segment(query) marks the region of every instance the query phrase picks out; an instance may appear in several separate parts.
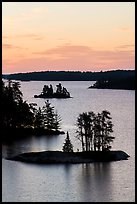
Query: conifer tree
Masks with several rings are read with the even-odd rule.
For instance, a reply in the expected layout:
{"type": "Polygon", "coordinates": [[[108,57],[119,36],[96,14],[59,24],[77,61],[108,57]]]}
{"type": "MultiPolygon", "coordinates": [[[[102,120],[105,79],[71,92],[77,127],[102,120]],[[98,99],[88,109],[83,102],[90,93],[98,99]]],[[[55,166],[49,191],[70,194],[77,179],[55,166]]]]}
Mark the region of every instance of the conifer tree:
{"type": "Polygon", "coordinates": [[[65,142],[63,146],[63,150],[62,148],[63,152],[73,152],[73,146],[71,142],[69,137],[69,133],[67,131],[67,138],[66,136],[65,142]]]}
{"type": "Polygon", "coordinates": [[[48,130],[56,130],[56,131],[60,129],[60,123],[61,119],[59,115],[58,117],[57,111],[55,114],[54,109],[54,108],[49,101],[48,99],[45,103],[47,105],[43,106],[42,110],[43,118],[44,128],[48,130]]]}
{"type": "Polygon", "coordinates": [[[43,116],[41,108],[39,106],[39,109],[37,110],[35,114],[34,127],[37,128],[44,128],[43,116]]]}
{"type": "Polygon", "coordinates": [[[2,114],[1,127],[4,128],[17,128],[24,127],[22,128],[32,127],[33,125],[34,113],[32,109],[32,105],[29,104],[25,101],[23,101],[23,95],[20,89],[20,83],[18,82],[13,82],[10,80],[9,79],[7,86],[3,81],[2,84],[2,101],[1,105],[2,107],[2,111],[1,116],[2,114]]]}
{"type": "Polygon", "coordinates": [[[57,110],[54,115],[54,122],[53,126],[55,131],[57,131],[62,128],[60,126],[61,118],[59,114],[58,116],[57,110]]]}

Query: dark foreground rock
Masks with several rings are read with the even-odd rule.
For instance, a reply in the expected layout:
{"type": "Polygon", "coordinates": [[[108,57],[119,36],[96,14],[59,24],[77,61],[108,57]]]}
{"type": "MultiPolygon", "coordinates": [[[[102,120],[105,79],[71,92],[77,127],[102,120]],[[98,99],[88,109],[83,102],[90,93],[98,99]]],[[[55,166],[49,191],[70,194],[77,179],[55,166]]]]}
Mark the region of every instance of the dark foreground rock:
{"type": "Polygon", "coordinates": [[[127,160],[129,156],[129,155],[124,152],[119,150],[120,151],[115,151],[97,152],[70,152],[70,153],[59,151],[52,151],[34,152],[30,152],[17,155],[13,157],[7,158],[6,159],[10,160],[26,162],[33,163],[43,163],[47,164],[52,163],[82,163],[101,162],[107,162],[112,161],[127,160]]]}

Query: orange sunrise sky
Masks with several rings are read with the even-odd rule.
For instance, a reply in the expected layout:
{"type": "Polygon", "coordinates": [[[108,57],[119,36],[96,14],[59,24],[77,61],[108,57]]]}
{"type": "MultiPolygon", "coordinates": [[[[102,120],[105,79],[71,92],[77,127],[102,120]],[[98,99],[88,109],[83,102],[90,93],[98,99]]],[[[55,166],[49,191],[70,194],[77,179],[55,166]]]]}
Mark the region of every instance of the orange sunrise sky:
{"type": "Polygon", "coordinates": [[[2,73],[9,73],[28,72],[37,71],[60,71],[64,70],[77,71],[101,71],[120,69],[135,69],[135,2],[2,2],[2,73]]]}

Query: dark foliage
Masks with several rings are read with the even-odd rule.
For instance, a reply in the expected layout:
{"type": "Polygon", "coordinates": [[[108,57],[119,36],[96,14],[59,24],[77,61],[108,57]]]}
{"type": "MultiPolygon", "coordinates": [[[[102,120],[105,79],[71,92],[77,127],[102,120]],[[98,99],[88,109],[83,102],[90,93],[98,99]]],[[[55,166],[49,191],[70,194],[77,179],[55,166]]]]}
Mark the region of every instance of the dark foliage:
{"type": "Polygon", "coordinates": [[[122,89],[131,90],[135,90],[135,76],[128,76],[130,77],[126,77],[119,79],[121,78],[112,79],[114,78],[106,80],[101,79],[97,81],[96,81],[94,85],[88,88],[108,89],[122,89]]]}
{"type": "Polygon", "coordinates": [[[30,104],[23,100],[23,95],[21,91],[20,90],[20,86],[19,82],[13,82],[9,80],[6,85],[2,80],[2,88],[1,109],[1,118],[0,125],[2,132],[2,136],[5,138],[9,138],[9,134],[12,137],[19,137],[23,135],[36,134],[40,133],[45,134],[59,134],[60,124],[61,119],[57,112],[54,113],[54,109],[48,101],[45,102],[46,105],[41,109],[39,106],[38,111],[36,108],[37,104],[30,103],[30,104]]]}
{"type": "Polygon", "coordinates": [[[68,132],[67,131],[67,136],[65,140],[65,142],[63,146],[63,152],[73,152],[73,146],[70,140],[68,132]]]}
{"type": "Polygon", "coordinates": [[[81,142],[82,147],[82,151],[107,151],[111,149],[111,147],[110,143],[113,142],[114,138],[114,137],[110,136],[113,131],[112,126],[113,128],[113,125],[111,121],[110,112],[106,110],[105,110],[100,113],[96,114],[93,112],[85,112],[79,115],[77,119],[77,133],[78,133],[77,137],[81,142]]]}
{"type": "Polygon", "coordinates": [[[6,79],[12,79],[26,81],[34,80],[39,81],[93,81],[102,80],[119,79],[123,79],[127,77],[134,77],[135,75],[135,71],[133,70],[114,70],[110,71],[106,71],[94,72],[89,72],[71,71],[45,71],[37,72],[21,73],[5,75],[1,76],[6,79]]]}
{"type": "Polygon", "coordinates": [[[70,98],[70,94],[64,86],[63,88],[60,82],[58,85],[55,86],[57,87],[55,93],[51,84],[49,85],[51,86],[45,85],[44,85],[42,93],[39,95],[34,95],[35,98],[70,98]]]}

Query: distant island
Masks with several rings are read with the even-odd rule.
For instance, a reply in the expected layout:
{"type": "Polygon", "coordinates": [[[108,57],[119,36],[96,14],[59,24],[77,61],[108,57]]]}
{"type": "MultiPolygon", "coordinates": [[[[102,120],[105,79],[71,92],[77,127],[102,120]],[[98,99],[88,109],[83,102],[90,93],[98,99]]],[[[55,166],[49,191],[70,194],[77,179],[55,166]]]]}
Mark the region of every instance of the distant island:
{"type": "Polygon", "coordinates": [[[6,74],[2,74],[2,78],[7,79],[13,80],[30,81],[95,81],[99,80],[118,79],[123,79],[129,77],[135,77],[135,70],[113,70],[109,71],[104,71],[96,72],[82,71],[84,72],[76,71],[48,71],[30,72],[24,73],[6,74]]]}
{"type": "Polygon", "coordinates": [[[34,95],[35,98],[70,98],[70,94],[66,88],[64,86],[63,88],[60,82],[58,85],[56,85],[57,88],[55,92],[54,93],[53,88],[51,84],[49,85],[51,86],[45,85],[44,85],[42,93],[39,95],[34,95]]]}
{"type": "Polygon", "coordinates": [[[24,162],[35,163],[51,164],[58,163],[70,163],[74,164],[79,163],[83,163],[102,162],[106,162],[123,160],[127,160],[129,156],[129,155],[124,152],[125,151],[105,151],[104,152],[100,151],[76,152],[71,152],[53,151],[34,152],[29,152],[20,154],[15,156],[6,158],[6,159],[11,160],[24,162]]]}
{"type": "Polygon", "coordinates": [[[135,76],[128,76],[130,77],[126,77],[119,79],[121,78],[112,79],[114,78],[108,78],[107,80],[101,79],[97,81],[92,85],[89,88],[88,86],[89,90],[91,87],[91,89],[95,88],[100,89],[120,89],[131,90],[135,90],[135,76]]]}

